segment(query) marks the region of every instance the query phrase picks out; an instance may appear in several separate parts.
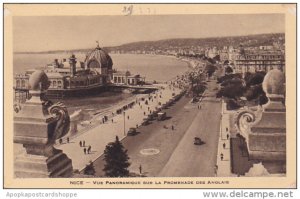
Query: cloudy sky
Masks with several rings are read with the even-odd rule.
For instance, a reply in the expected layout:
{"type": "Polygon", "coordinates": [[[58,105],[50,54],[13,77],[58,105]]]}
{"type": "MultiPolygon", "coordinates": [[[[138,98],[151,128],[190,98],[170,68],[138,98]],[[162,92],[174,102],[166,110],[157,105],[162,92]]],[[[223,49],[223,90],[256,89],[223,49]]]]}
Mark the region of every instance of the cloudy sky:
{"type": "Polygon", "coordinates": [[[98,40],[101,46],[115,46],[131,42],[142,41],[156,40],[174,38],[197,38],[227,36],[232,36],[267,33],[283,33],[285,29],[284,24],[284,15],[278,14],[245,14],[243,15],[172,15],[150,16],[85,16],[63,17],[14,17],[13,22],[13,31],[14,51],[37,51],[56,50],[86,48],[91,48],[96,45],[95,41],[98,40]]]}

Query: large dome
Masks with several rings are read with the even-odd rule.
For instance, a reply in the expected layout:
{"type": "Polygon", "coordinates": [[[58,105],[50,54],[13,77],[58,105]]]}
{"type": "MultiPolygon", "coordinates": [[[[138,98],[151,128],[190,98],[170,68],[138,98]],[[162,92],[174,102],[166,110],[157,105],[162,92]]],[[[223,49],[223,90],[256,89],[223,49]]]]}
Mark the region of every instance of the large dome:
{"type": "Polygon", "coordinates": [[[103,68],[112,69],[113,63],[111,58],[108,54],[107,52],[106,52],[98,46],[96,48],[87,54],[85,61],[87,67],[90,68],[103,68]]]}

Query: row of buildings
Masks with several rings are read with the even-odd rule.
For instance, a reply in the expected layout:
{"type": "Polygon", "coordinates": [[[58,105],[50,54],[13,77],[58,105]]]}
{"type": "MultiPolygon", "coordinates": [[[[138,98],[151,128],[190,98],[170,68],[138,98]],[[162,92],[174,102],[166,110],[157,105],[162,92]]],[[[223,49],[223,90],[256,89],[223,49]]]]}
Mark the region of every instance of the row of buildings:
{"type": "Polygon", "coordinates": [[[210,47],[192,46],[189,48],[173,48],[162,50],[163,49],[143,50],[138,50],[126,51],[120,50],[116,51],[112,51],[112,53],[121,53],[144,54],[149,54],[170,55],[179,57],[183,56],[196,57],[200,58],[204,57],[214,59],[218,62],[223,63],[230,65],[235,73],[243,73],[250,72],[263,71],[267,72],[274,68],[278,68],[284,72],[285,70],[285,46],[283,42],[279,40],[271,45],[258,46],[252,47],[246,47],[240,46],[236,47],[230,46],[225,46],[221,49],[214,47],[210,47]]]}

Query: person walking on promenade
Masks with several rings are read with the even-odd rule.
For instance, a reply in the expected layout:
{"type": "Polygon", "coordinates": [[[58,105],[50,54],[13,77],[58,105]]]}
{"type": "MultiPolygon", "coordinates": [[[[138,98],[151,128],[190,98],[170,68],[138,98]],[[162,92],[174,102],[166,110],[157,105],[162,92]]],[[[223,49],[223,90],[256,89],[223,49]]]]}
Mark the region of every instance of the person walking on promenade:
{"type": "Polygon", "coordinates": [[[90,144],[88,148],[90,154],[91,151],[91,146],[90,144]]]}
{"type": "Polygon", "coordinates": [[[174,126],[172,125],[171,129],[172,127],[172,130],[174,130],[174,126]]]}
{"type": "Polygon", "coordinates": [[[79,142],[80,147],[82,147],[82,141],[79,142]]]}
{"type": "Polygon", "coordinates": [[[83,149],[84,153],[85,155],[86,153],[86,148],[83,149]]]}
{"type": "Polygon", "coordinates": [[[69,143],[69,137],[67,137],[67,143],[69,143]]]}
{"type": "Polygon", "coordinates": [[[229,134],[227,134],[227,141],[229,138],[229,134]]]}
{"type": "Polygon", "coordinates": [[[129,121],[129,114],[127,117],[129,121]]]}
{"type": "Polygon", "coordinates": [[[226,127],[226,132],[228,132],[228,127],[226,127]]]}
{"type": "Polygon", "coordinates": [[[218,165],[215,165],[214,169],[215,177],[217,177],[218,167],[218,165]]]}
{"type": "Polygon", "coordinates": [[[142,174],[142,164],[141,166],[140,164],[139,169],[140,174],[142,174]]]}
{"type": "Polygon", "coordinates": [[[113,119],[111,119],[111,120],[113,124],[113,119]]]}
{"type": "Polygon", "coordinates": [[[145,115],[146,115],[145,111],[144,114],[145,115]]]}
{"type": "Polygon", "coordinates": [[[85,147],[85,141],[83,141],[83,147],[85,147]]]}
{"type": "Polygon", "coordinates": [[[60,137],[59,142],[61,145],[62,143],[62,139],[60,137]]]}
{"type": "Polygon", "coordinates": [[[224,156],[222,152],[220,155],[221,161],[223,161],[224,156]]]}
{"type": "Polygon", "coordinates": [[[223,149],[225,149],[226,145],[227,144],[223,143],[223,149]]]}

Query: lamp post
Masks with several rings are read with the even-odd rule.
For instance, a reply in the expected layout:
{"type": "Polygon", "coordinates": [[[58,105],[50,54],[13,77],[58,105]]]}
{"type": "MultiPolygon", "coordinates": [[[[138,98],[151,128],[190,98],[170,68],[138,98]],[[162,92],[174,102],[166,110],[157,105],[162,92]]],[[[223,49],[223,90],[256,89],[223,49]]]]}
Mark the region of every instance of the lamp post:
{"type": "Polygon", "coordinates": [[[125,119],[126,121],[125,115],[125,111],[123,112],[124,120],[124,137],[126,135],[125,128],[125,119]]]}

